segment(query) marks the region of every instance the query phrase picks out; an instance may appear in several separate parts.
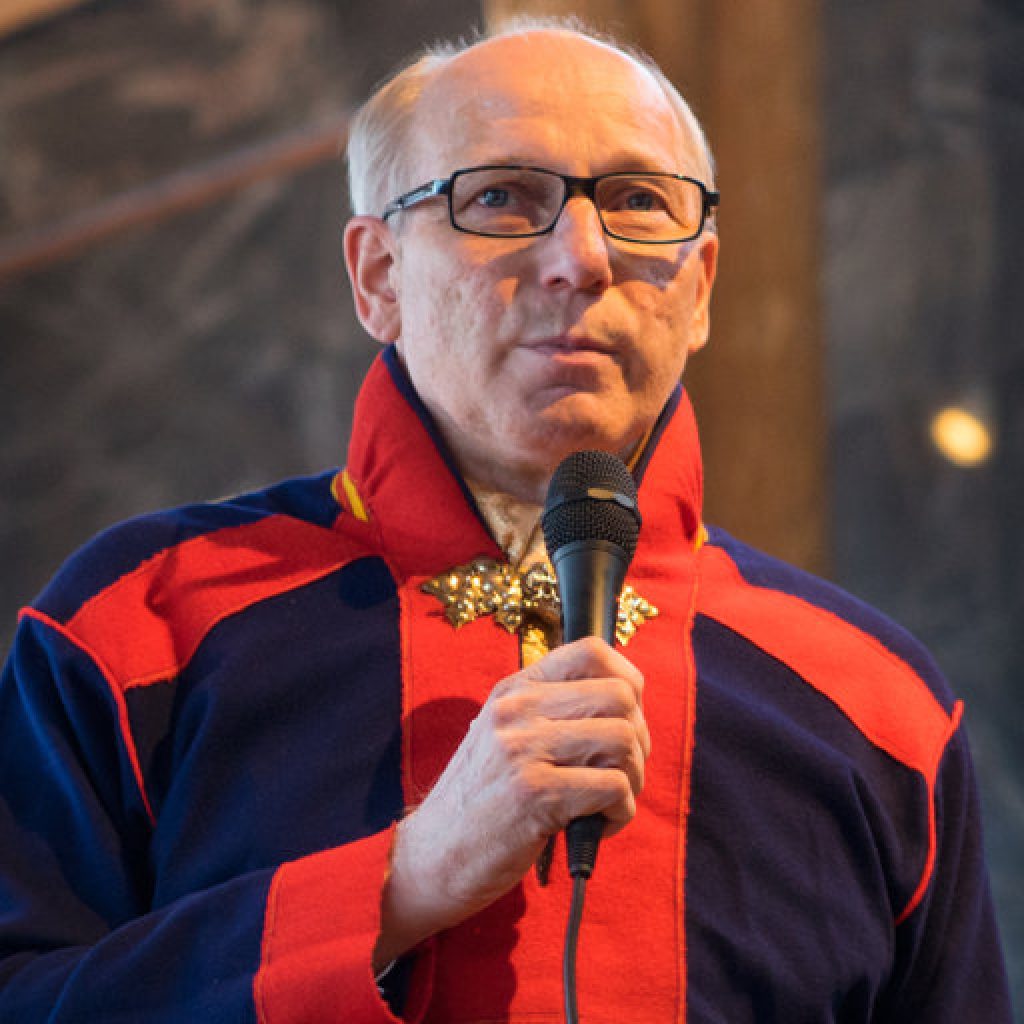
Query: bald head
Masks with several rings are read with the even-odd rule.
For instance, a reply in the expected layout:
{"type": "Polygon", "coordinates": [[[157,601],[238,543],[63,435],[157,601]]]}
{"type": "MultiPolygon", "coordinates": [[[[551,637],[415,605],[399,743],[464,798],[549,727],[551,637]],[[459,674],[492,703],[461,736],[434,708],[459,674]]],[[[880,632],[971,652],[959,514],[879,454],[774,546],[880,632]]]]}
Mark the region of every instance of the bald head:
{"type": "Polygon", "coordinates": [[[560,115],[572,120],[574,107],[586,102],[629,102],[637,97],[649,101],[656,97],[662,113],[651,129],[657,134],[674,133],[686,158],[686,167],[673,168],[713,185],[713,162],[703,131],[689,106],[656,65],[646,56],[582,30],[569,22],[526,20],[470,44],[438,44],[383,85],[360,110],[352,124],[348,147],[350,190],[353,212],[379,215],[387,200],[422,181],[420,167],[429,132],[457,123],[459,112],[479,102],[480,91],[510,69],[543,68],[536,85],[538,99],[545,99],[553,130],[560,115]],[[577,93],[580,76],[596,87],[604,71],[618,71],[608,77],[617,91],[592,89],[590,96],[577,93]],[[559,112],[551,110],[553,97],[563,101],[559,112]]]}

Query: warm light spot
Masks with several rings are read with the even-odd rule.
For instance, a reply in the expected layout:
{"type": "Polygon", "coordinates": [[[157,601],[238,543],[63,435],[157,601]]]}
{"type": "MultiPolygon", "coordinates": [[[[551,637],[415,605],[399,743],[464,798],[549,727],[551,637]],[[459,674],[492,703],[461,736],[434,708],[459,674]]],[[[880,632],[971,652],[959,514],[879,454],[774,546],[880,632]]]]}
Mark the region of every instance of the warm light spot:
{"type": "Polygon", "coordinates": [[[993,443],[989,429],[979,417],[963,408],[949,407],[939,412],[931,422],[931,437],[938,450],[948,459],[960,468],[974,468],[985,462],[992,453],[993,443]]]}

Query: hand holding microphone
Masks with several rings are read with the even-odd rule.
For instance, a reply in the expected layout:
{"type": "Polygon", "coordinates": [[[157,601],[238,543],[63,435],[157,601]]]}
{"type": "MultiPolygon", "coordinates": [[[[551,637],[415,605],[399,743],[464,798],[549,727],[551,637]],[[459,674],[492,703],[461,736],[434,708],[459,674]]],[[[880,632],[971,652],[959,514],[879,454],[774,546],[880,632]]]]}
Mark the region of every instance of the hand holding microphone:
{"type": "Polygon", "coordinates": [[[441,777],[420,805],[399,824],[392,852],[391,871],[382,906],[382,932],[377,954],[384,964],[431,934],[453,925],[500,898],[531,869],[548,838],[576,819],[586,820],[597,810],[596,820],[579,828],[597,835],[624,827],[633,816],[651,741],[641,707],[642,675],[612,646],[619,590],[636,542],[638,518],[633,481],[622,462],[603,453],[584,452],[564,462],[551,482],[544,517],[545,537],[561,587],[565,643],[531,665],[497,682],[441,777]],[[613,473],[601,468],[609,458],[619,468],[613,473]]]}
{"type": "MultiPolygon", "coordinates": [[[[571,454],[557,468],[549,484],[542,520],[545,543],[558,580],[562,608],[563,642],[567,644],[587,636],[598,636],[613,645],[619,595],[636,547],[641,522],[634,479],[622,461],[607,452],[587,450],[571,454]]],[[[595,863],[598,844],[606,822],[604,815],[594,814],[572,820],[566,832],[570,876],[590,877],[595,863]]]]}

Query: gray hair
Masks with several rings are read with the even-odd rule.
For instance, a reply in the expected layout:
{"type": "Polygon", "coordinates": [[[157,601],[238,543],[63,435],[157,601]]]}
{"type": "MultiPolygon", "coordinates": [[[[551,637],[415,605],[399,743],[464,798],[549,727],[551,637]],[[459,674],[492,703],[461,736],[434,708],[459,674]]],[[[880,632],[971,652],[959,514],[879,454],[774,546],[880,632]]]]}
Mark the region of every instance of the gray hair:
{"type": "Polygon", "coordinates": [[[378,214],[389,200],[416,184],[408,180],[410,172],[407,163],[411,151],[412,129],[417,104],[427,85],[460,54],[487,40],[542,31],[554,31],[596,42],[617,52],[651,74],[661,88],[684,130],[696,142],[698,154],[698,173],[710,188],[714,181],[714,162],[704,131],[689,105],[664,73],[647,54],[586,26],[578,17],[550,17],[520,16],[505,23],[497,30],[454,41],[441,41],[428,46],[381,85],[355,115],[350,127],[347,150],[350,201],[354,214],[378,214]]]}

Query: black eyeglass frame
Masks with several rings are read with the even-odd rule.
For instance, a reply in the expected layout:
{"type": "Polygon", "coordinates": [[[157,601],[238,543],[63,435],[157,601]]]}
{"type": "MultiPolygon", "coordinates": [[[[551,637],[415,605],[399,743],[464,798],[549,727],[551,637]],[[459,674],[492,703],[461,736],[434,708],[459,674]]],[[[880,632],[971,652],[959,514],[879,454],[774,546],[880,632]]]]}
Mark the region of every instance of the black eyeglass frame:
{"type": "Polygon", "coordinates": [[[446,196],[450,223],[454,230],[473,235],[498,238],[529,238],[551,233],[557,224],[570,198],[582,194],[593,203],[603,230],[611,238],[637,244],[678,244],[698,238],[706,226],[708,217],[720,204],[720,192],[708,189],[704,183],[695,178],[670,172],[638,171],[618,171],[590,177],[569,176],[546,168],[526,165],[494,164],[457,169],[447,178],[427,182],[391,200],[384,208],[380,218],[385,221],[394,214],[405,211],[431,198],[446,196]],[[460,226],[456,221],[452,201],[455,180],[468,173],[489,170],[535,171],[560,178],[565,186],[563,200],[548,226],[535,231],[513,234],[478,231],[460,226]],[[702,194],[701,220],[696,231],[684,237],[667,239],[637,239],[615,233],[606,224],[596,197],[596,189],[599,182],[615,177],[632,177],[637,175],[666,178],[687,182],[697,186],[702,194]]]}

